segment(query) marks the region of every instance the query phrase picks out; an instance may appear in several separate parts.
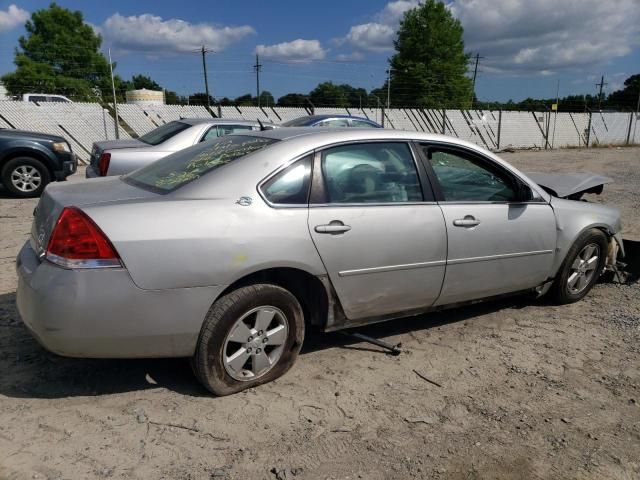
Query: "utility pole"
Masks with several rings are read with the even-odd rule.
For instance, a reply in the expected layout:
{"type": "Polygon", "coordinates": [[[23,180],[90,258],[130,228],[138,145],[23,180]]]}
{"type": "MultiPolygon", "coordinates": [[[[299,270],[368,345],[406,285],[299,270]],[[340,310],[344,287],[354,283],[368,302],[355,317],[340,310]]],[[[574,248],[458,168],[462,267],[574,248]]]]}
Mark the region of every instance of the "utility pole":
{"type": "Polygon", "coordinates": [[[387,101],[386,103],[387,111],[390,107],[390,77],[392,69],[390,67],[386,72],[388,76],[387,79],[387,101]]]}
{"type": "Polygon", "coordinates": [[[609,84],[604,82],[604,75],[602,75],[601,80],[601,82],[596,84],[596,87],[599,87],[598,102],[598,110],[601,111],[601,103],[603,91],[603,87],[609,84]]]}
{"type": "Polygon", "coordinates": [[[475,96],[475,88],[477,73],[479,63],[480,59],[484,59],[486,57],[481,57],[478,52],[475,57],[475,64],[473,77],[472,84],[472,107],[473,107],[475,96]]]}
{"type": "Polygon", "coordinates": [[[260,84],[259,80],[260,72],[262,68],[262,66],[259,62],[259,57],[257,53],[256,56],[256,63],[253,67],[255,72],[256,72],[256,80],[257,102],[259,108],[260,106],[260,84]]]}
{"type": "Polygon", "coordinates": [[[115,122],[115,138],[119,140],[119,125],[117,105],[116,93],[113,72],[113,64],[112,64],[110,48],[109,47],[108,51],[110,71],[112,87],[113,99],[114,108],[115,122]]]}
{"type": "Polygon", "coordinates": [[[205,89],[207,104],[207,108],[210,112],[210,99],[208,83],[206,63],[206,59],[205,55],[211,51],[207,50],[204,45],[203,45],[201,49],[203,68],[204,75],[205,89]]]}
{"type": "Polygon", "coordinates": [[[638,99],[636,109],[635,119],[633,135],[632,143],[635,143],[636,128],[638,123],[638,120],[640,120],[640,90],[639,92],[638,99]]]}
{"type": "Polygon", "coordinates": [[[557,118],[559,107],[559,95],[560,79],[558,79],[557,81],[556,102],[555,106],[556,105],[554,117],[554,124],[552,138],[551,146],[552,150],[554,148],[555,134],[556,130],[557,118]]]}

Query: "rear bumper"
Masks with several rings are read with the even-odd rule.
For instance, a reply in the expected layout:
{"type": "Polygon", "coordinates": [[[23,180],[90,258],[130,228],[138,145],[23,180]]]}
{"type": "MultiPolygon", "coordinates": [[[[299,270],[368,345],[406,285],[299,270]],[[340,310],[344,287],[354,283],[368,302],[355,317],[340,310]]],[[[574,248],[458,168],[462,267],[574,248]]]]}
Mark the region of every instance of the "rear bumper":
{"type": "Polygon", "coordinates": [[[211,304],[223,290],[224,286],[154,290],[142,290],[135,285],[126,269],[107,269],[65,270],[46,261],[41,261],[27,242],[20,251],[17,260],[18,286],[16,300],[19,314],[26,326],[42,346],[48,350],[64,356],[92,358],[137,358],[189,356],[193,354],[202,323],[211,304]]]}

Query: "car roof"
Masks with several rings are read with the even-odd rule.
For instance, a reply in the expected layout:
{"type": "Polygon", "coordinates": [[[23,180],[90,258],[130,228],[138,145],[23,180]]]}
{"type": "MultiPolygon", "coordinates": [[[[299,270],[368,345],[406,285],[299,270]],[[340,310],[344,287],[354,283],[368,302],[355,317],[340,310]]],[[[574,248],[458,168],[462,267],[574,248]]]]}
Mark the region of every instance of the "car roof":
{"type": "Polygon", "coordinates": [[[308,116],[309,121],[310,120],[320,120],[332,118],[348,118],[361,120],[370,121],[372,121],[364,117],[340,114],[319,114],[317,115],[312,115],[308,116]]]}
{"type": "MultiPolygon", "coordinates": [[[[351,142],[386,141],[409,141],[441,144],[465,147],[493,160],[507,169],[526,179],[530,185],[536,185],[523,174],[493,153],[473,143],[453,137],[438,134],[390,129],[323,127],[287,127],[260,131],[253,131],[234,134],[222,138],[237,136],[272,139],[276,141],[259,151],[238,159],[219,171],[217,175],[205,175],[199,180],[191,183],[176,191],[175,195],[190,198],[207,198],[211,193],[211,184],[215,182],[217,191],[229,188],[230,195],[234,194],[238,178],[247,183],[247,187],[281,167],[283,162],[302,157],[316,150],[351,142]]],[[[535,189],[546,201],[550,196],[541,189],[535,189]]]]}
{"type": "MultiPolygon", "coordinates": [[[[192,125],[199,125],[203,124],[220,125],[228,124],[241,125],[259,125],[259,121],[255,121],[240,119],[227,119],[215,118],[183,118],[175,121],[178,121],[192,125]]],[[[266,122],[262,121],[263,125],[273,125],[269,122],[266,122]]]]}
{"type": "Polygon", "coordinates": [[[325,142],[329,137],[336,142],[366,140],[396,139],[401,140],[445,141],[448,143],[455,143],[463,145],[471,145],[477,148],[475,144],[463,141],[456,138],[443,135],[420,132],[388,129],[354,128],[332,127],[318,127],[311,129],[307,127],[289,127],[260,131],[241,133],[245,135],[264,137],[284,141],[288,141],[299,137],[303,137],[310,143],[319,144],[325,142]]]}

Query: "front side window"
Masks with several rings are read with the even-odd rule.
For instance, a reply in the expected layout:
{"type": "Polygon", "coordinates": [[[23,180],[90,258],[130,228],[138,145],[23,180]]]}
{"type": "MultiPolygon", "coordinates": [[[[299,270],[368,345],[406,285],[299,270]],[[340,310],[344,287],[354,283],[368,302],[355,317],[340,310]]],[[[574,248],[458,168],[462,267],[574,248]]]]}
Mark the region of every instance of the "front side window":
{"type": "Polygon", "coordinates": [[[150,145],[158,145],[166,141],[181,132],[191,127],[191,125],[189,124],[177,121],[172,121],[155,129],[140,137],[138,139],[150,145]]]}
{"type": "Polygon", "coordinates": [[[311,173],[312,157],[308,156],[303,159],[297,161],[274,176],[262,185],[261,189],[265,197],[270,202],[274,204],[290,205],[295,204],[299,205],[308,203],[308,198],[311,179],[311,173]]]}
{"type": "Polygon", "coordinates": [[[517,201],[517,196],[514,181],[497,167],[488,164],[472,156],[453,150],[427,148],[427,155],[432,168],[439,183],[445,201],[475,201],[504,202],[517,201]]]}
{"type": "Polygon", "coordinates": [[[382,142],[381,143],[355,144],[336,147],[324,151],[322,155],[322,170],[328,203],[389,203],[418,202],[424,200],[417,171],[410,148],[406,143],[382,142]]]}
{"type": "Polygon", "coordinates": [[[143,188],[161,193],[167,193],[175,190],[200,177],[237,159],[264,148],[278,140],[268,138],[237,135],[219,138],[186,149],[170,155],[152,163],[123,177],[124,181],[143,188]]]}

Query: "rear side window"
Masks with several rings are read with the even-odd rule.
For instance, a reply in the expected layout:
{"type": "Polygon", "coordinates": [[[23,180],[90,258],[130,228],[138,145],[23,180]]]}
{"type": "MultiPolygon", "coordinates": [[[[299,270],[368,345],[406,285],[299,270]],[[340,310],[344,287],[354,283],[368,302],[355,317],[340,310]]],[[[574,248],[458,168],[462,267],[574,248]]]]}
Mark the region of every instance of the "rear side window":
{"type": "Polygon", "coordinates": [[[218,138],[172,154],[131,173],[123,177],[124,181],[143,188],[161,193],[167,193],[175,190],[237,159],[262,149],[277,141],[269,138],[236,135],[218,138]]]}
{"type": "Polygon", "coordinates": [[[222,136],[231,134],[236,133],[241,133],[253,130],[253,127],[249,125],[218,125],[218,136],[222,136]]]}
{"type": "Polygon", "coordinates": [[[303,204],[307,204],[311,179],[311,173],[312,157],[308,156],[303,159],[297,161],[274,176],[262,185],[261,190],[268,201],[274,204],[284,205],[303,204]]]}
{"type": "Polygon", "coordinates": [[[307,126],[310,121],[309,117],[301,117],[282,123],[282,126],[288,127],[307,126]]]}
{"type": "Polygon", "coordinates": [[[352,119],[352,126],[355,128],[377,128],[377,126],[371,123],[362,120],[352,119]]]}
{"type": "Polygon", "coordinates": [[[349,120],[345,118],[340,118],[338,119],[333,119],[325,120],[316,125],[318,126],[329,127],[349,127],[349,120]]]}
{"type": "Polygon", "coordinates": [[[164,142],[179,133],[191,127],[189,124],[177,121],[172,121],[149,132],[138,139],[150,145],[157,145],[164,142]]]}
{"type": "Polygon", "coordinates": [[[249,125],[218,125],[210,128],[207,132],[203,137],[201,141],[207,141],[213,138],[220,137],[231,134],[236,133],[242,133],[252,131],[253,127],[249,125]]]}

